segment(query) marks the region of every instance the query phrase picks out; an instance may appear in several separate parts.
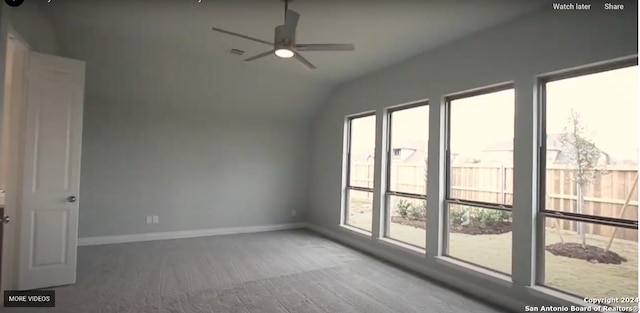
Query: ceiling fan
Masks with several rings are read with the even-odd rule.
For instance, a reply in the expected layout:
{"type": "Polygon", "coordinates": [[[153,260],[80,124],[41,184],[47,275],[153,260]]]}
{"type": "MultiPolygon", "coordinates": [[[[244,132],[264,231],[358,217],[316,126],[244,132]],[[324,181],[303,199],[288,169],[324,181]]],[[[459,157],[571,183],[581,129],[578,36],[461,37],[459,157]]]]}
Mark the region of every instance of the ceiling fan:
{"type": "Polygon", "coordinates": [[[271,50],[259,54],[243,60],[248,62],[268,56],[272,53],[281,58],[294,58],[310,70],[316,69],[316,67],[299,53],[299,51],[351,51],[355,50],[354,44],[296,44],[296,29],[299,18],[299,13],[288,9],[288,5],[291,0],[284,0],[285,6],[284,24],[275,27],[275,31],[274,42],[267,41],[233,32],[218,28],[213,27],[212,30],[234,36],[250,40],[272,46],[271,50]]]}

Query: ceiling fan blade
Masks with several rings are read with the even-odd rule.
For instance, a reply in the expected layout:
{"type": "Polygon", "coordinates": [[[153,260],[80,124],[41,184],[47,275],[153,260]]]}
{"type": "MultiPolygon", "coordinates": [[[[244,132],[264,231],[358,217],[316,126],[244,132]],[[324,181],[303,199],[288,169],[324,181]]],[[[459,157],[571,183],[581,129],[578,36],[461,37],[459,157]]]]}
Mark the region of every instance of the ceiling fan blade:
{"type": "Polygon", "coordinates": [[[265,44],[270,45],[274,45],[272,44],[274,43],[263,40],[248,36],[229,31],[213,27],[212,26],[212,30],[226,34],[242,38],[246,39],[265,44]]]}
{"type": "Polygon", "coordinates": [[[294,52],[294,57],[306,67],[307,69],[312,70],[313,70],[317,68],[305,58],[303,56],[296,52],[294,52]]]}
{"type": "Polygon", "coordinates": [[[246,59],[243,61],[248,62],[264,57],[265,57],[274,53],[274,50],[271,50],[264,52],[246,59]]]}
{"type": "Polygon", "coordinates": [[[355,44],[296,44],[295,46],[296,50],[303,51],[355,51],[355,44]]]}

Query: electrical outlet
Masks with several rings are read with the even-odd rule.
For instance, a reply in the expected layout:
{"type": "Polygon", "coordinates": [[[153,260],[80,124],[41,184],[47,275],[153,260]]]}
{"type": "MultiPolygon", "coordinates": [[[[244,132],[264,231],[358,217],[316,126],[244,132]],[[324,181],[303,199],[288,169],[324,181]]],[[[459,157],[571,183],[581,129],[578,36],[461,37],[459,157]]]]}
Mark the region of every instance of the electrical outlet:
{"type": "Polygon", "coordinates": [[[152,222],[152,216],[146,216],[146,224],[151,224],[152,222]]]}
{"type": "Polygon", "coordinates": [[[291,211],[291,216],[293,217],[297,216],[297,213],[295,209],[291,211]]]}
{"type": "Polygon", "coordinates": [[[152,220],[153,224],[158,224],[159,222],[159,216],[153,216],[152,220]]]}

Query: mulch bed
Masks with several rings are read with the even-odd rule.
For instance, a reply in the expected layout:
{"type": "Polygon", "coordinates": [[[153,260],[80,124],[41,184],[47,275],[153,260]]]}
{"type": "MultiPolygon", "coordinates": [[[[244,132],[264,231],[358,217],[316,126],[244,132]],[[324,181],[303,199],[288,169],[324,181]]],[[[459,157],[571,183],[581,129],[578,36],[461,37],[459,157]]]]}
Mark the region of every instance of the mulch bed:
{"type": "Polygon", "coordinates": [[[500,234],[507,233],[512,231],[512,227],[511,223],[507,222],[502,222],[502,223],[488,227],[481,227],[477,225],[450,225],[450,232],[457,233],[462,233],[470,235],[500,234]]]}
{"type": "Polygon", "coordinates": [[[606,251],[603,249],[595,246],[587,245],[586,244],[584,249],[580,243],[558,243],[546,246],[546,250],[555,255],[585,260],[592,263],[615,264],[620,264],[624,262],[628,260],[611,251],[606,251]]]}
{"type": "MultiPolygon", "coordinates": [[[[471,235],[498,234],[506,233],[512,231],[511,223],[507,222],[502,223],[491,227],[480,227],[477,225],[451,225],[449,229],[453,233],[461,233],[471,235]]],[[[411,219],[405,218],[398,216],[393,216],[390,220],[394,223],[410,226],[418,228],[426,229],[425,220],[411,219]]]]}

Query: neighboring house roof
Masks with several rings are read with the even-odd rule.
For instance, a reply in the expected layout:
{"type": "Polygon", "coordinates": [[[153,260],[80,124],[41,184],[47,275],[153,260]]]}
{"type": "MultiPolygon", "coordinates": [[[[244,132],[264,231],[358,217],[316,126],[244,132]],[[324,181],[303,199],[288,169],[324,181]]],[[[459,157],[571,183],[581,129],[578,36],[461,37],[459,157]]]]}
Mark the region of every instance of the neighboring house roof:
{"type": "MultiPolygon", "coordinates": [[[[513,151],[514,139],[510,139],[512,140],[507,140],[494,143],[489,145],[483,149],[483,152],[513,151]]],[[[560,139],[561,134],[547,134],[547,150],[558,150],[558,151],[563,149],[563,145],[560,139]]]]}
{"type": "MultiPolygon", "coordinates": [[[[405,163],[417,163],[424,162],[427,158],[427,143],[423,141],[415,140],[409,140],[396,144],[395,143],[393,149],[399,149],[404,150],[407,154],[403,159],[398,161],[405,163]]],[[[374,147],[366,150],[361,150],[353,153],[353,160],[357,162],[371,162],[375,153],[374,147]]]]}
{"type": "Polygon", "coordinates": [[[372,149],[362,150],[358,152],[354,152],[353,157],[353,161],[358,162],[366,162],[371,161],[374,159],[375,153],[375,148],[370,148],[372,149]]]}
{"type": "MultiPolygon", "coordinates": [[[[471,156],[452,154],[455,163],[468,163],[485,162],[489,161],[487,157],[483,157],[483,153],[493,152],[513,152],[513,140],[507,140],[491,144],[484,148],[480,154],[471,156]]],[[[410,151],[410,154],[399,161],[403,163],[417,163],[424,162],[427,158],[427,143],[423,141],[413,140],[409,140],[393,146],[394,149],[401,149],[410,151]]],[[[561,134],[547,134],[547,151],[556,151],[554,164],[566,164],[571,162],[571,156],[570,148],[563,144],[561,140],[561,134]]],[[[353,155],[355,162],[372,162],[375,152],[374,147],[366,150],[361,150],[353,155]]],[[[606,164],[612,164],[617,163],[634,165],[638,163],[631,160],[615,160],[609,153],[602,152],[603,159],[606,164]]]]}
{"type": "MultiPolygon", "coordinates": [[[[554,163],[557,164],[564,164],[571,163],[571,147],[563,143],[561,139],[562,134],[560,132],[556,134],[547,134],[546,139],[546,146],[547,152],[552,151],[557,151],[554,163]]],[[[499,142],[487,146],[482,152],[509,152],[513,151],[513,139],[499,142]]],[[[601,149],[600,150],[606,164],[611,164],[613,161],[612,157],[601,149]]]]}
{"type": "Polygon", "coordinates": [[[406,163],[415,163],[424,162],[427,158],[427,151],[423,149],[421,150],[417,150],[408,157],[401,162],[406,163]]]}
{"type": "Polygon", "coordinates": [[[513,149],[513,144],[514,142],[512,138],[511,140],[507,140],[493,143],[485,147],[482,151],[485,152],[489,152],[508,151],[512,151],[513,149]]]}
{"type": "Polygon", "coordinates": [[[634,160],[630,159],[625,159],[621,160],[613,160],[612,163],[619,165],[628,165],[626,166],[638,165],[638,162],[634,160]]]}
{"type": "Polygon", "coordinates": [[[412,151],[412,153],[404,158],[403,160],[399,160],[403,163],[414,163],[423,162],[427,157],[427,142],[420,140],[407,140],[394,145],[393,149],[404,149],[412,151]]]}
{"type": "Polygon", "coordinates": [[[426,142],[425,142],[421,140],[405,140],[398,143],[393,144],[394,148],[402,148],[418,150],[423,150],[423,152],[426,148],[426,142]]]}

